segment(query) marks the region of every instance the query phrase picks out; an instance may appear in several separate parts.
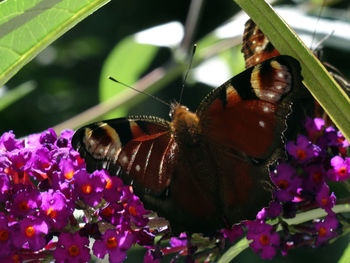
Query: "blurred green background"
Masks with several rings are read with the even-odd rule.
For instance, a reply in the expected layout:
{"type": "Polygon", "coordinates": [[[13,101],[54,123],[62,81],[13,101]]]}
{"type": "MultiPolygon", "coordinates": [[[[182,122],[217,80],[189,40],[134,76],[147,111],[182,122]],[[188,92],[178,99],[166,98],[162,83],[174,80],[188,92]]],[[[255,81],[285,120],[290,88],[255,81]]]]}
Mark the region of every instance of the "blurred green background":
{"type": "MultiPolygon", "coordinates": [[[[99,85],[101,77],[101,70],[112,51],[120,41],[131,35],[145,29],[172,21],[178,21],[185,25],[191,1],[179,0],[162,1],[158,0],[138,1],[133,0],[127,1],[113,0],[62,36],[22,69],[0,89],[0,96],[26,82],[31,80],[35,85],[37,89],[0,111],[0,134],[11,129],[19,137],[38,132],[58,124],[99,103],[100,99],[99,85]]],[[[216,1],[203,1],[202,7],[197,25],[193,34],[193,43],[198,41],[221,25],[240,11],[238,6],[231,0],[218,0],[216,1]]],[[[344,250],[349,244],[349,238],[345,236],[337,240],[334,244],[316,249],[307,248],[292,249],[287,257],[278,256],[270,262],[338,262],[344,250]]],[[[350,49],[333,46],[323,46],[321,58],[337,68],[350,79],[350,49]]],[[[155,115],[167,119],[169,108],[150,98],[141,96],[143,100],[129,108],[129,114],[155,115]]],[[[182,102],[193,111],[211,88],[205,84],[188,80],[182,102]]],[[[336,18],[350,21],[350,1],[346,0],[333,1],[324,7],[321,16],[325,16],[331,20],[336,18]]],[[[178,100],[183,80],[182,73],[169,83],[153,94],[167,102],[178,100]]],[[[292,9],[298,10],[312,14],[317,18],[320,8],[317,3],[323,1],[277,1],[274,5],[287,5],[292,9]]],[[[162,48],[157,51],[154,59],[149,67],[140,74],[144,76],[152,70],[167,63],[172,56],[174,49],[162,48]]],[[[248,249],[233,262],[264,262],[248,249]]],[[[140,262],[140,257],[143,258],[143,252],[138,249],[129,252],[128,262],[140,262]]],[[[124,64],[129,66],[138,63],[137,58],[130,55],[136,61],[128,60],[117,65],[122,69],[124,64]]],[[[307,25],[310,33],[321,29],[314,25],[307,25]]],[[[239,46],[231,53],[232,57],[236,56],[239,46]]],[[[115,85],[116,91],[121,87],[115,85]]],[[[123,54],[127,59],[129,54],[123,54]]],[[[241,57],[235,60],[242,61],[241,57]]]]}

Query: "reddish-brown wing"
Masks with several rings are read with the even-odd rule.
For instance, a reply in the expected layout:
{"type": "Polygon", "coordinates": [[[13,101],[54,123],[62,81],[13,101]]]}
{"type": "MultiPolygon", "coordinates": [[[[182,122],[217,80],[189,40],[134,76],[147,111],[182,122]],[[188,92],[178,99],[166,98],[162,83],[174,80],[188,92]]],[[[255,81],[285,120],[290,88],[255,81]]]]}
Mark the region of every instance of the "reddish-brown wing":
{"type": "Polygon", "coordinates": [[[219,187],[220,197],[225,217],[230,222],[234,222],[248,216],[252,217],[259,207],[267,205],[269,177],[268,166],[284,153],[283,133],[286,129],[287,116],[291,113],[291,104],[299,95],[301,84],[300,66],[296,60],[287,56],[278,56],[245,71],[227,82],[215,90],[204,99],[197,112],[202,130],[203,139],[207,144],[218,168],[219,187]]]}
{"type": "Polygon", "coordinates": [[[177,147],[170,133],[168,121],[153,117],[129,117],[103,121],[88,125],[78,130],[74,135],[72,142],[73,147],[79,151],[81,155],[86,161],[87,167],[89,171],[105,168],[113,175],[117,175],[122,177],[126,183],[135,183],[137,191],[141,194],[145,192],[152,192],[157,195],[169,186],[177,149],[177,147]]]}
{"type": "Polygon", "coordinates": [[[246,66],[248,68],[256,65],[266,60],[276,56],[281,55],[274,47],[269,40],[264,34],[250,18],[246,23],[244,32],[243,37],[242,48],[242,52],[244,55],[246,66]]]}

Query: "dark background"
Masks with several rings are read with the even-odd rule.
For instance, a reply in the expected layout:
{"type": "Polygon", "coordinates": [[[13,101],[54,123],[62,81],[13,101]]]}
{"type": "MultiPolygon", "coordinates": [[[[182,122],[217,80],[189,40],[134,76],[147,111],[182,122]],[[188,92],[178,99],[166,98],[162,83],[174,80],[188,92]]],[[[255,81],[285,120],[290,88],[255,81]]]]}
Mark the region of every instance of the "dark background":
{"type": "MultiPolygon", "coordinates": [[[[102,66],[109,53],[120,40],[127,36],[147,28],[157,25],[176,20],[184,23],[186,18],[190,2],[189,0],[158,0],[138,1],[134,0],[124,1],[114,0],[80,23],[51,45],[57,56],[52,63],[45,65],[35,59],[27,65],[5,85],[10,89],[28,80],[34,80],[37,85],[36,90],[7,108],[0,112],[0,134],[11,129],[19,137],[44,130],[66,120],[98,103],[98,85],[102,66]]],[[[195,36],[196,41],[216,28],[235,14],[239,9],[232,0],[220,0],[216,1],[205,1],[201,16],[195,36]]],[[[287,257],[279,256],[271,262],[337,262],[348,242],[348,237],[343,237],[333,244],[320,249],[304,248],[292,250],[287,257]]],[[[344,51],[325,47],[323,51],[323,59],[340,69],[345,76],[350,76],[350,54],[344,51]]],[[[196,84],[191,87],[191,91],[186,92],[183,103],[194,109],[209,89],[200,84],[196,84]]],[[[167,116],[167,110],[164,106],[158,107],[145,108],[146,104],[157,104],[152,100],[147,99],[143,104],[135,107],[131,112],[142,114],[155,114],[162,117],[167,116]],[[161,107],[163,112],[158,112],[161,107]]],[[[180,78],[173,83],[155,95],[167,101],[178,96],[182,80],[180,78]]],[[[234,262],[261,262],[260,258],[248,249],[237,258],[234,262]]],[[[169,59],[169,52],[163,51],[158,55],[156,61],[151,65],[155,67],[169,59]]],[[[349,9],[350,1],[338,1],[331,8],[349,9]]],[[[278,3],[296,4],[311,5],[309,1],[282,1],[278,3]]],[[[131,251],[128,262],[139,262],[140,260],[133,257],[131,251]]],[[[143,252],[133,254],[143,257],[143,252]]]]}

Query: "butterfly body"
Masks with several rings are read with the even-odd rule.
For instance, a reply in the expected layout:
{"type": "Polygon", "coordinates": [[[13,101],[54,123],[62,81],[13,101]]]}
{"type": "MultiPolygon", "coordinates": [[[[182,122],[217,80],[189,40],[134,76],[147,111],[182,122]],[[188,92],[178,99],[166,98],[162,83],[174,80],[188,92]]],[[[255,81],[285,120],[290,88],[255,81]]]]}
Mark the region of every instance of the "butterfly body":
{"type": "Polygon", "coordinates": [[[280,56],[248,69],[212,91],[203,100],[195,113],[180,104],[172,104],[170,122],[155,117],[139,116],[104,121],[88,125],[78,130],[73,137],[72,144],[86,161],[88,171],[105,168],[113,175],[120,176],[126,184],[132,184],[135,192],[143,202],[146,208],[155,211],[169,221],[173,232],[177,233],[183,231],[212,234],[220,228],[227,227],[246,219],[253,219],[261,208],[268,205],[273,189],[270,182],[268,166],[284,154],[283,132],[286,128],[286,120],[291,111],[292,102],[295,98],[301,85],[300,67],[297,61],[287,56],[280,56]]]}

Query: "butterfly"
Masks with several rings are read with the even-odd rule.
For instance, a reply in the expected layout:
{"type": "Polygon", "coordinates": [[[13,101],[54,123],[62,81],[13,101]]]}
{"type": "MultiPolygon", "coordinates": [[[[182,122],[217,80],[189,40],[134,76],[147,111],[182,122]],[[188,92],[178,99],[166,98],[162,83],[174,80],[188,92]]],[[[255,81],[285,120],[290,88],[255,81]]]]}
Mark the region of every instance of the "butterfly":
{"type": "Polygon", "coordinates": [[[261,208],[268,205],[272,195],[273,187],[269,177],[269,166],[285,154],[283,134],[287,127],[286,122],[291,113],[292,103],[298,95],[302,80],[300,65],[294,58],[287,56],[278,56],[256,64],[237,75],[209,93],[201,102],[196,112],[192,112],[186,107],[177,103],[172,103],[170,113],[171,121],[152,116],[134,116],[96,122],[78,129],[72,138],[72,145],[85,160],[88,170],[107,169],[111,175],[120,176],[125,183],[133,186],[135,194],[139,196],[146,208],[154,211],[169,221],[173,234],[185,231],[192,233],[197,232],[210,235],[223,228],[247,219],[253,219],[261,208]]]}

